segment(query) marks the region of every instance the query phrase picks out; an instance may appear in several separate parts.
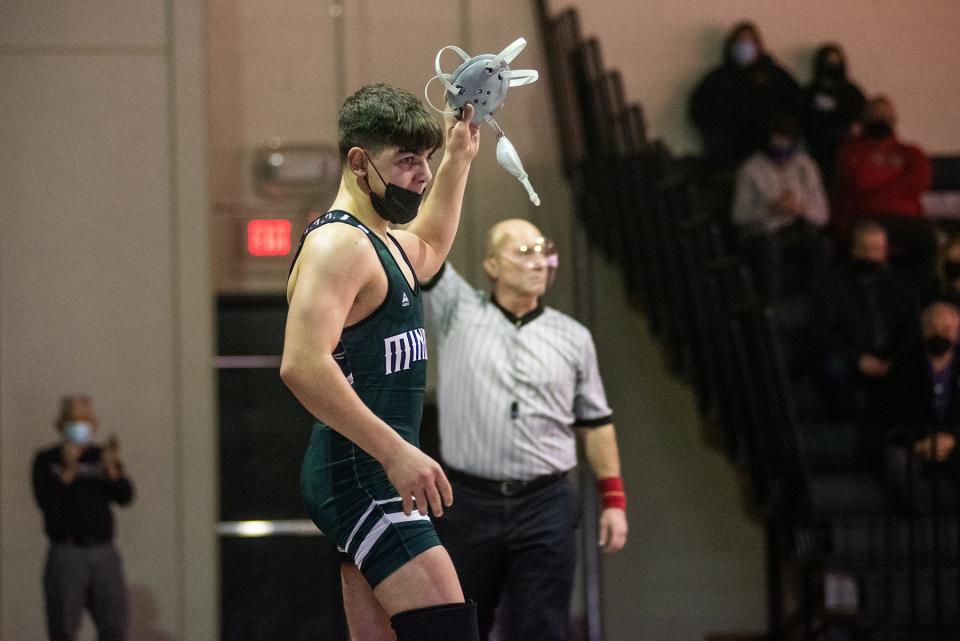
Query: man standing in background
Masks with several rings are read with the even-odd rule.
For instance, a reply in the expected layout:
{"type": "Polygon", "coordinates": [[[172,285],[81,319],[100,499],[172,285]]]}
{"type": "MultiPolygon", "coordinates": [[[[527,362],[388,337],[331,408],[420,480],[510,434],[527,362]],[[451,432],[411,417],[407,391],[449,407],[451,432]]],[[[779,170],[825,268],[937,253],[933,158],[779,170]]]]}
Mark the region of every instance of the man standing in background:
{"type": "Polygon", "coordinates": [[[603,507],[599,523],[599,544],[606,553],[622,549],[627,535],[626,507],[615,432],[599,372],[592,336],[580,323],[540,302],[557,266],[553,243],[528,221],[516,219],[500,222],[489,231],[483,267],[494,287],[491,294],[474,290],[448,264],[425,289],[425,309],[439,343],[440,358],[438,392],[441,456],[458,501],[435,523],[442,541],[451,554],[467,598],[477,602],[481,639],[487,639],[500,605],[502,641],[559,641],[568,638],[570,600],[576,559],[574,534],[579,512],[567,474],[576,464],[576,436],[581,433],[587,460],[596,476],[603,507]]]}
{"type": "Polygon", "coordinates": [[[45,529],[50,545],[43,581],[50,641],[74,641],[79,630],[83,611],[88,608],[97,629],[99,641],[126,641],[128,624],[128,599],[121,558],[113,545],[114,522],[109,503],[128,505],[132,500],[133,490],[119,457],[118,439],[112,435],[104,448],[92,441],[98,425],[91,398],[85,395],[63,397],[59,417],[56,424],[63,438],[61,443],[37,454],[33,468],[33,485],[37,504],[43,512],[45,529]]]}

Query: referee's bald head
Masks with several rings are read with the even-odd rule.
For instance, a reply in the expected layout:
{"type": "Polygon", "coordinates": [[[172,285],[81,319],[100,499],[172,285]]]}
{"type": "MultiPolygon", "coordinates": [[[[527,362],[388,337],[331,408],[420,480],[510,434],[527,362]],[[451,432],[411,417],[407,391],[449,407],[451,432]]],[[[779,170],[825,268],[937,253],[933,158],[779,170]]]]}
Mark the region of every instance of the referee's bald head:
{"type": "Polygon", "coordinates": [[[524,219],[515,218],[501,221],[495,224],[488,230],[486,238],[485,258],[494,256],[512,242],[524,242],[531,239],[542,237],[540,230],[532,223],[524,219]]]}

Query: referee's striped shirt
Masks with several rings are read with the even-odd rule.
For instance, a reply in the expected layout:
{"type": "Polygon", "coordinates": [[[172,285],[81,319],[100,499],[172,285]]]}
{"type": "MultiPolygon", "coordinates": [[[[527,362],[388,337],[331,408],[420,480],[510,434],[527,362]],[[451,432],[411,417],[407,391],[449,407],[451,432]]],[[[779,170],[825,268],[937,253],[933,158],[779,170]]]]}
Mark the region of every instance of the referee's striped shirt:
{"type": "Polygon", "coordinates": [[[446,264],[434,281],[424,288],[424,308],[433,333],[427,333],[439,349],[438,402],[441,456],[448,466],[473,475],[494,480],[523,480],[569,470],[576,465],[576,438],[573,427],[594,427],[610,423],[612,418],[598,369],[595,348],[590,332],[583,325],[555,309],[540,307],[519,319],[497,305],[488,293],[473,289],[453,268],[446,264]]]}

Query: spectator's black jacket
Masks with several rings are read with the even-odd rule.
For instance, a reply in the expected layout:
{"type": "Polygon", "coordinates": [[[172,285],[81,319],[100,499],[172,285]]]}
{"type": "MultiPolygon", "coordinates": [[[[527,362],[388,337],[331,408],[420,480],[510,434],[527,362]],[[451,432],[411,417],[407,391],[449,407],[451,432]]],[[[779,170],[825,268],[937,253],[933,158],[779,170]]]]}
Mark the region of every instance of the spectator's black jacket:
{"type": "Polygon", "coordinates": [[[868,276],[857,272],[854,264],[846,263],[834,269],[817,289],[812,299],[811,328],[818,353],[843,354],[853,365],[863,354],[870,353],[888,359],[895,359],[916,343],[918,335],[918,300],[902,277],[890,268],[885,267],[868,276]]]}
{"type": "Polygon", "coordinates": [[[802,90],[789,73],[780,67],[768,55],[763,55],[752,65],[743,69],[730,60],[707,74],[695,89],[690,99],[689,112],[691,120],[702,136],[705,158],[710,165],[719,169],[734,169],[755,151],[766,146],[770,121],[773,117],[787,115],[800,122],[802,113],[802,90]]]}
{"type": "MultiPolygon", "coordinates": [[[[887,389],[882,398],[886,409],[882,414],[888,430],[899,430],[905,428],[937,428],[942,431],[960,434],[960,363],[955,356],[951,377],[946,383],[949,396],[943,419],[939,419],[934,408],[933,376],[927,357],[920,347],[915,347],[904,354],[894,362],[887,378],[887,389]]],[[[902,441],[906,439],[907,434],[903,433],[898,440],[902,441]]]]}
{"type": "Polygon", "coordinates": [[[64,484],[61,479],[61,445],[37,453],[33,467],[33,485],[36,501],[43,513],[46,534],[54,542],[73,542],[87,544],[110,542],[113,538],[114,520],[109,505],[111,501],[124,505],[132,501],[133,489],[131,482],[124,476],[114,481],[108,479],[102,460],[102,448],[94,446],[88,447],[80,457],[78,473],[72,483],[64,484]]]}
{"type": "Polygon", "coordinates": [[[840,142],[850,134],[853,123],[860,121],[866,100],[861,90],[845,78],[816,77],[804,90],[804,104],[803,123],[808,150],[821,169],[825,185],[830,187],[835,183],[836,163],[835,158],[840,142]]]}
{"type": "Polygon", "coordinates": [[[854,122],[860,121],[866,100],[861,90],[854,84],[844,78],[839,80],[825,79],[816,79],[804,89],[804,126],[808,137],[815,137],[822,132],[840,130],[848,131],[854,122]],[[832,101],[833,108],[829,109],[824,107],[832,101]]]}

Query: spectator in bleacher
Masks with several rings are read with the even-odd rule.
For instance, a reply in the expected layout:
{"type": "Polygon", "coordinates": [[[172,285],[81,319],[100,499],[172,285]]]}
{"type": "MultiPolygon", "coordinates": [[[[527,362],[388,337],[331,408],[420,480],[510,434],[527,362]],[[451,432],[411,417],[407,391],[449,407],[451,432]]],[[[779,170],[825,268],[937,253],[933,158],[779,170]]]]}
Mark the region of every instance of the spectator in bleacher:
{"type": "Polygon", "coordinates": [[[932,483],[938,482],[941,497],[952,496],[951,490],[956,476],[956,463],[954,454],[960,422],[960,365],[957,361],[957,346],[960,341],[960,310],[951,303],[939,301],[927,307],[921,315],[922,344],[902,354],[892,366],[884,401],[883,417],[892,428],[886,453],[886,468],[895,491],[915,507],[926,507],[933,497],[932,483]]]}
{"type": "Polygon", "coordinates": [[[960,305],[960,235],[954,235],[946,240],[939,252],[937,269],[938,284],[935,298],[949,302],[955,305],[960,305]]]}
{"type": "Polygon", "coordinates": [[[930,161],[919,147],[901,142],[895,132],[897,116],[893,103],[885,95],[870,99],[865,108],[862,134],[848,138],[840,145],[837,158],[837,189],[833,223],[840,242],[844,241],[847,229],[858,220],[868,218],[880,220],[886,228],[889,237],[891,262],[907,271],[915,286],[926,287],[932,275],[936,248],[936,237],[933,226],[924,216],[920,195],[931,188],[932,170],[930,161]]]}
{"type": "Polygon", "coordinates": [[[917,301],[913,291],[900,275],[889,267],[887,234],[883,226],[873,221],[862,221],[854,228],[849,260],[836,266],[826,277],[812,298],[811,328],[815,343],[816,373],[828,418],[847,420],[870,418],[876,395],[888,373],[892,359],[903,353],[916,338],[917,301]]]}
{"type": "Polygon", "coordinates": [[[737,229],[742,251],[758,282],[772,300],[797,289],[796,280],[804,284],[819,280],[826,262],[827,250],[820,229],[828,222],[829,210],[819,170],[809,155],[799,149],[799,130],[795,121],[787,116],[773,119],[768,129],[767,143],[764,149],[753,154],[738,170],[731,218],[737,229]],[[803,275],[803,279],[796,279],[793,287],[784,288],[784,277],[795,265],[803,275]]]}
{"type": "Polygon", "coordinates": [[[812,80],[804,90],[804,124],[806,141],[809,152],[820,168],[827,189],[832,192],[836,170],[836,156],[839,143],[850,135],[860,133],[862,115],[866,99],[859,87],[848,79],[845,55],[838,44],[824,44],[817,52],[814,59],[812,80]]]}
{"type": "Polygon", "coordinates": [[[712,170],[733,171],[756,150],[763,148],[766,143],[767,126],[773,116],[785,113],[797,118],[801,112],[802,90],[790,74],[775,63],[765,49],[760,34],[752,22],[741,22],[734,27],[725,41],[723,63],[704,77],[695,89],[690,99],[689,116],[702,137],[705,161],[712,170]]]}

